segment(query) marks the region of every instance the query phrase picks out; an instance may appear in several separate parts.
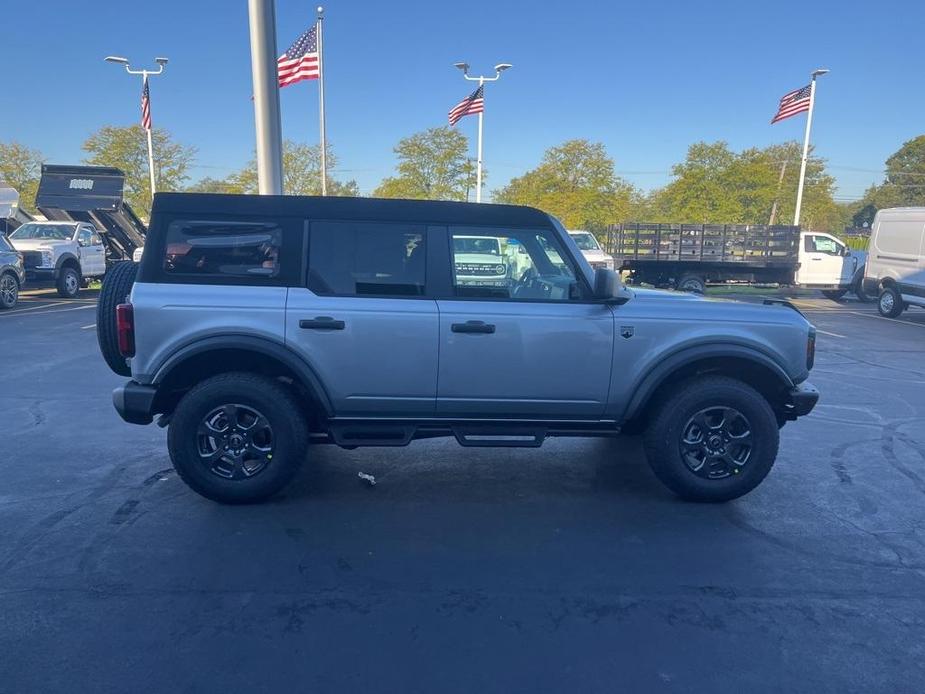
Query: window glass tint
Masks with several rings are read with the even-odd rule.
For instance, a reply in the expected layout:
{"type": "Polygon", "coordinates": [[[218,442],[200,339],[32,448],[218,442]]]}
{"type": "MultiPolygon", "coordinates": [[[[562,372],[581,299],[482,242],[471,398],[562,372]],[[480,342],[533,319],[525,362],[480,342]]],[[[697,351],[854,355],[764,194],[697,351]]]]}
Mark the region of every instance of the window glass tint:
{"type": "Polygon", "coordinates": [[[78,242],[82,245],[91,245],[93,242],[91,237],[93,236],[91,232],[87,228],[82,228],[78,233],[78,242]]]}
{"type": "Polygon", "coordinates": [[[317,294],[332,295],[423,296],[425,291],[425,249],[424,228],[406,225],[356,222],[319,222],[311,224],[310,239],[308,288],[317,294]]]}
{"type": "Polygon", "coordinates": [[[562,301],[579,298],[579,290],[574,271],[567,262],[558,241],[550,232],[522,230],[453,229],[452,234],[453,264],[455,295],[461,297],[562,301]]]}
{"type": "Polygon", "coordinates": [[[209,221],[203,220],[184,221],[178,220],[170,223],[167,230],[164,263],[165,272],[176,275],[219,276],[261,279],[277,277],[279,271],[279,251],[281,243],[281,228],[274,222],[209,221]]]}
{"type": "Polygon", "coordinates": [[[839,244],[832,239],[820,236],[807,236],[805,244],[807,252],[825,253],[832,255],[839,255],[839,244]]]}

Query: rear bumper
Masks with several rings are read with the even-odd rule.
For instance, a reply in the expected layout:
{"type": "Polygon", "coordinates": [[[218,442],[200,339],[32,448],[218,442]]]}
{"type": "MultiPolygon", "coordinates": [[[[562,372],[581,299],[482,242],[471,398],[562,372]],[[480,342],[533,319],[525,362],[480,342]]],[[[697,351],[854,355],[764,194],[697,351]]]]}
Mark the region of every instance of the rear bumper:
{"type": "Polygon", "coordinates": [[[784,415],[787,420],[794,420],[799,417],[807,415],[813,410],[819,399],[819,392],[811,383],[805,382],[790,390],[784,408],[784,415]]]}
{"type": "Polygon", "coordinates": [[[114,407],[124,421],[135,424],[150,424],[153,420],[153,407],[157,389],[152,386],[143,385],[133,381],[129,381],[113,390],[112,396],[114,407]]]}

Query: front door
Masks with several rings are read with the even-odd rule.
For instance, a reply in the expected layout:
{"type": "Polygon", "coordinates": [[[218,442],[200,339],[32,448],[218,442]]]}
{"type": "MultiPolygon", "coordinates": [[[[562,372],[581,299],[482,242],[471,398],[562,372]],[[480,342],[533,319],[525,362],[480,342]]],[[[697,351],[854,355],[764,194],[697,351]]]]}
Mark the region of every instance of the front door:
{"type": "Polygon", "coordinates": [[[81,272],[83,276],[92,277],[102,276],[105,272],[105,250],[100,236],[92,227],[81,227],[77,233],[77,240],[80,250],[80,256],[81,272]]]}
{"type": "Polygon", "coordinates": [[[290,288],[286,312],[286,341],[311,364],[326,390],[337,416],[430,416],[434,415],[437,377],[438,317],[436,301],[428,295],[425,284],[427,235],[425,227],[419,225],[340,221],[311,223],[309,235],[307,288],[290,288]]]}
{"type": "Polygon", "coordinates": [[[611,307],[589,301],[587,289],[580,285],[573,263],[550,230],[450,228],[448,233],[453,275],[451,296],[438,299],[440,322],[440,358],[436,412],[441,415],[465,417],[596,418],[602,415],[608,398],[614,338],[614,319],[611,307]]]}
{"type": "Polygon", "coordinates": [[[796,276],[796,283],[802,286],[847,286],[851,282],[854,271],[854,260],[846,254],[846,246],[833,237],[826,234],[805,233],[802,237],[802,246],[800,254],[800,267],[796,276]]]}

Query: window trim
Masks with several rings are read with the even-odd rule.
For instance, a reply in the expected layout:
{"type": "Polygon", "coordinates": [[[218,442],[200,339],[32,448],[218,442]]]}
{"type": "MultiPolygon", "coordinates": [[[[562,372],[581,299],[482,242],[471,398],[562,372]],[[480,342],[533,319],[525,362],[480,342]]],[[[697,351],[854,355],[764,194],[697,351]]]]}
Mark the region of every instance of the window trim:
{"type": "Polygon", "coordinates": [[[435,300],[431,288],[432,261],[433,261],[431,227],[425,222],[416,220],[400,221],[360,220],[337,218],[333,219],[305,219],[305,242],[302,255],[303,270],[300,287],[305,289],[320,298],[376,299],[399,300],[435,300]],[[313,232],[312,227],[317,224],[330,224],[396,226],[406,229],[420,229],[425,247],[424,289],[422,294],[391,294],[317,293],[309,287],[309,278],[311,270],[311,240],[313,232]]]}
{"type": "MultiPolygon", "coordinates": [[[[593,298],[593,293],[568,246],[562,242],[557,229],[553,227],[509,225],[504,227],[493,225],[451,225],[444,227],[445,235],[443,246],[445,255],[441,261],[449,274],[449,284],[436,299],[443,301],[455,301],[536,304],[574,305],[581,304],[598,304],[602,303],[593,298]],[[564,300],[527,298],[456,296],[453,269],[454,250],[452,242],[455,230],[475,230],[482,229],[484,235],[494,235],[503,230],[512,230],[543,233],[553,237],[561,247],[557,250],[569,266],[579,287],[581,298],[564,300]]],[[[465,235],[479,235],[477,234],[461,234],[465,235]]]]}

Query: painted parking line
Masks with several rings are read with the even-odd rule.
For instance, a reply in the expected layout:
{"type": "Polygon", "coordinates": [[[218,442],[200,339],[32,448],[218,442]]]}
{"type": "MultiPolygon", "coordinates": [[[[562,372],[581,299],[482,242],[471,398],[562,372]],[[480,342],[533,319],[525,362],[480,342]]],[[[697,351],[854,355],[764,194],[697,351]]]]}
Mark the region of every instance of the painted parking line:
{"type": "Polygon", "coordinates": [[[840,334],[827,331],[823,330],[817,328],[817,333],[826,335],[838,338],[846,339],[846,336],[840,334]]]}
{"type": "Polygon", "coordinates": [[[878,314],[871,314],[853,311],[848,311],[853,315],[877,319],[897,323],[899,324],[925,328],[925,324],[885,317],[878,314]]]}
{"type": "Polygon", "coordinates": [[[87,330],[96,328],[96,323],[95,323],[84,326],[81,326],[80,330],[87,330]]]}
{"type": "Polygon", "coordinates": [[[21,313],[29,311],[35,311],[41,309],[50,307],[63,305],[71,303],[67,301],[63,301],[50,304],[46,304],[41,306],[34,306],[20,309],[16,309],[8,311],[3,312],[0,317],[21,313]]]}
{"type": "MultiPolygon", "coordinates": [[[[81,306],[64,309],[57,309],[42,311],[34,311],[25,316],[19,316],[22,317],[43,316],[48,314],[66,312],[81,310],[92,309],[97,307],[94,305],[88,305],[84,306],[81,306]]],[[[0,318],[10,318],[12,313],[21,313],[30,309],[28,309],[16,312],[12,312],[0,313],[0,318]]],[[[46,308],[44,307],[36,307],[36,309],[46,308]]]]}

